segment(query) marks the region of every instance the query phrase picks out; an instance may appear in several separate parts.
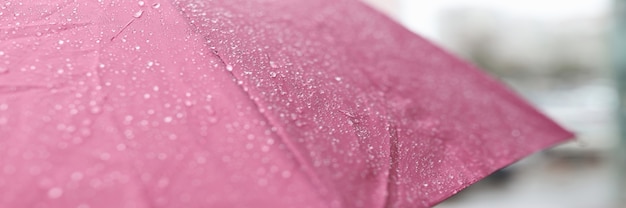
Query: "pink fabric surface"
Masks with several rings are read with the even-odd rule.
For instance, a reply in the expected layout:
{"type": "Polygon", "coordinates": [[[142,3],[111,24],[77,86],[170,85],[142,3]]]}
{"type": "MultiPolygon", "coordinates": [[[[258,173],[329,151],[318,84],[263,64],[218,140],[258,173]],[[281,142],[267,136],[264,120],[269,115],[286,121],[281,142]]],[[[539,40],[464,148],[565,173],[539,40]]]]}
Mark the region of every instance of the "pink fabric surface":
{"type": "Polygon", "coordinates": [[[0,4],[0,207],[129,207],[429,207],[493,172],[531,153],[573,137],[483,72],[452,56],[359,2],[350,0],[253,0],[160,0],[81,1],[59,0],[9,0],[0,4]]]}

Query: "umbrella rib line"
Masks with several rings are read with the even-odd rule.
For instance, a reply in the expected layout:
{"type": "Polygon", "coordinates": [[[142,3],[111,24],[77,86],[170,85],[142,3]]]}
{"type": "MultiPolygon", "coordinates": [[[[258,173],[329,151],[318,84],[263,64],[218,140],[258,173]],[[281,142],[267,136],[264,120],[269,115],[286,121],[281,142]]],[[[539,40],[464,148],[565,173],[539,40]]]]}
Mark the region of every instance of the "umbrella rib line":
{"type": "Polygon", "coordinates": [[[383,207],[387,208],[390,207],[394,207],[392,201],[395,196],[395,191],[397,188],[395,182],[398,180],[399,150],[397,145],[398,141],[397,125],[390,123],[388,132],[390,137],[389,144],[389,158],[390,156],[389,163],[390,161],[387,180],[387,195],[384,202],[383,207]],[[394,196],[391,196],[393,192],[394,196]]]}
{"type": "MultiPolygon", "coordinates": [[[[323,184],[320,178],[313,170],[310,164],[306,162],[306,160],[297,150],[294,144],[288,140],[286,134],[279,128],[277,128],[276,132],[275,132],[278,137],[283,141],[289,150],[294,156],[298,162],[302,165],[303,169],[306,174],[311,180],[313,185],[322,188],[323,195],[326,195],[325,190],[327,190],[323,184]]],[[[260,103],[256,101],[251,97],[250,93],[245,90],[239,85],[237,86],[246,94],[248,99],[252,102],[258,111],[262,116],[270,125],[274,127],[279,127],[269,116],[259,110],[260,108],[260,103]]],[[[225,60],[216,52],[218,51],[213,51],[213,55],[218,58],[226,70],[227,64],[225,60]]],[[[232,72],[228,73],[236,80],[239,81],[239,77],[238,79],[232,72]]]]}

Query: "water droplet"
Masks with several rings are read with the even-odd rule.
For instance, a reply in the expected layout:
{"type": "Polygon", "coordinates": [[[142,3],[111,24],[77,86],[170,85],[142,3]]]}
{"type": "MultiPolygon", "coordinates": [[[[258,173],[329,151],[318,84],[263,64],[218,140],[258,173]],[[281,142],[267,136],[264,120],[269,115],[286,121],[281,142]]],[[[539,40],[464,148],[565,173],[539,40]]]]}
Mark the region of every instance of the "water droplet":
{"type": "Polygon", "coordinates": [[[270,148],[271,147],[265,145],[261,147],[261,150],[264,152],[269,152],[270,148]]]}
{"type": "Polygon", "coordinates": [[[148,99],[152,96],[150,94],[146,93],[146,95],[145,93],[143,97],[146,99],[148,99]]]}
{"type": "Polygon", "coordinates": [[[289,178],[291,176],[291,172],[286,170],[282,172],[281,175],[283,178],[289,178]]]}
{"type": "Polygon", "coordinates": [[[75,181],[79,181],[83,179],[84,176],[83,173],[79,172],[75,172],[71,174],[70,177],[71,179],[75,181]]]}
{"type": "Polygon", "coordinates": [[[214,115],[215,113],[214,109],[211,107],[213,106],[207,105],[204,107],[208,114],[210,115],[214,115]]]}
{"type": "Polygon", "coordinates": [[[0,56],[6,55],[5,54],[5,52],[4,51],[0,51],[0,56]]]}
{"type": "Polygon", "coordinates": [[[167,123],[171,123],[173,120],[173,118],[169,116],[168,116],[164,118],[164,122],[167,123]]]}
{"type": "Polygon", "coordinates": [[[271,61],[269,63],[272,68],[278,68],[278,66],[275,62],[271,61]]]}
{"type": "Polygon", "coordinates": [[[306,122],[300,120],[296,120],[295,122],[296,126],[301,127],[306,125],[306,122]]]}
{"type": "Polygon", "coordinates": [[[141,10],[137,12],[133,15],[133,17],[138,18],[140,18],[143,14],[143,12],[145,11],[141,10]]]}
{"type": "Polygon", "coordinates": [[[343,79],[340,77],[335,77],[336,82],[337,81],[341,81],[343,79]]]}
{"type": "Polygon", "coordinates": [[[268,184],[268,180],[266,179],[259,179],[258,181],[258,185],[261,186],[266,186],[268,184]]]}
{"type": "Polygon", "coordinates": [[[231,65],[226,65],[226,67],[227,71],[232,72],[233,70],[233,66],[231,65]]]}
{"type": "Polygon", "coordinates": [[[157,184],[159,188],[160,187],[163,188],[163,187],[167,187],[169,184],[169,179],[165,178],[161,178],[158,182],[157,184]]]}
{"type": "Polygon", "coordinates": [[[179,137],[175,134],[170,134],[168,137],[169,139],[173,141],[173,140],[177,140],[178,138],[179,137]]]}
{"type": "Polygon", "coordinates": [[[116,145],[116,149],[119,151],[124,151],[126,149],[126,145],[122,143],[123,144],[120,144],[116,145]]]}
{"type": "Polygon", "coordinates": [[[139,1],[138,3],[140,7],[144,6],[145,4],[145,2],[143,1],[139,1]]]}
{"type": "Polygon", "coordinates": [[[133,120],[133,116],[129,115],[126,115],[124,119],[125,124],[126,123],[129,123],[133,120]]]}
{"type": "Polygon", "coordinates": [[[155,3],[151,6],[155,9],[161,8],[159,7],[161,6],[160,3],[155,3]]]}
{"type": "Polygon", "coordinates": [[[58,43],[60,45],[62,45],[66,42],[63,40],[59,40],[58,43]]]}
{"type": "Polygon", "coordinates": [[[54,199],[61,197],[63,194],[63,189],[62,189],[58,187],[54,187],[54,188],[49,189],[47,194],[49,198],[54,199]]]}
{"type": "Polygon", "coordinates": [[[206,158],[202,156],[197,156],[196,158],[196,162],[199,164],[203,164],[206,163],[206,158]]]}
{"type": "Polygon", "coordinates": [[[157,92],[159,91],[159,87],[158,86],[154,86],[153,89],[156,93],[157,92]]]}
{"type": "Polygon", "coordinates": [[[101,153],[103,154],[99,154],[101,155],[99,156],[101,160],[105,160],[105,161],[110,159],[111,157],[112,156],[108,153],[101,153]]]}
{"type": "Polygon", "coordinates": [[[94,114],[97,114],[101,112],[101,108],[98,106],[93,106],[90,108],[90,112],[94,114]]]}

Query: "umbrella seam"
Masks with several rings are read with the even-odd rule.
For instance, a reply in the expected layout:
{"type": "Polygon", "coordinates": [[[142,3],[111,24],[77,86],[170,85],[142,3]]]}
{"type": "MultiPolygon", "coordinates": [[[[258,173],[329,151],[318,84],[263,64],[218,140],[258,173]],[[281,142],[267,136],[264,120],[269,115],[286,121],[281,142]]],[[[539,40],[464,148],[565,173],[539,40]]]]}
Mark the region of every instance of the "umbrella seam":
{"type": "MultiPolygon", "coordinates": [[[[317,187],[322,189],[321,193],[325,193],[329,190],[322,184],[324,184],[320,178],[310,166],[310,164],[306,162],[307,160],[297,151],[295,146],[288,140],[284,133],[279,126],[272,121],[269,116],[259,110],[260,108],[260,103],[254,99],[252,97],[247,91],[243,89],[238,85],[239,88],[245,93],[247,98],[252,102],[258,111],[258,112],[272,127],[276,127],[276,134],[285,144],[289,150],[294,156],[303,169],[306,174],[311,180],[312,184],[317,187]]],[[[220,56],[216,50],[212,49],[213,54],[222,64],[224,69],[226,69],[228,65],[224,59],[220,56]]],[[[240,81],[233,73],[229,73],[235,80],[240,81]]],[[[328,194],[322,194],[323,196],[328,194]]]]}
{"type": "Polygon", "coordinates": [[[395,184],[395,180],[397,180],[398,174],[399,157],[399,152],[397,144],[398,140],[397,127],[395,124],[389,123],[388,132],[390,136],[389,145],[389,153],[390,161],[387,179],[387,191],[386,196],[384,200],[383,207],[388,208],[393,207],[392,200],[392,190],[398,189],[395,184]]]}

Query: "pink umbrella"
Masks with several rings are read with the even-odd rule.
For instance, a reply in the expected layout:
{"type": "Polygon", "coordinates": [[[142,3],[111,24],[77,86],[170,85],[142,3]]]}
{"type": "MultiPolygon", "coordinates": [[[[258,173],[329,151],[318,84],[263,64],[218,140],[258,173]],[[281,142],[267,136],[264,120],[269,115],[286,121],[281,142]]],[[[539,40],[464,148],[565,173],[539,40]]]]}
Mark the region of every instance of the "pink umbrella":
{"type": "Polygon", "coordinates": [[[496,81],[360,3],[352,0],[287,1],[213,0],[109,0],[87,1],[55,0],[11,0],[0,3],[0,194],[0,207],[399,207],[429,207],[489,174],[533,152],[563,141],[572,135],[539,113],[496,81]]]}

